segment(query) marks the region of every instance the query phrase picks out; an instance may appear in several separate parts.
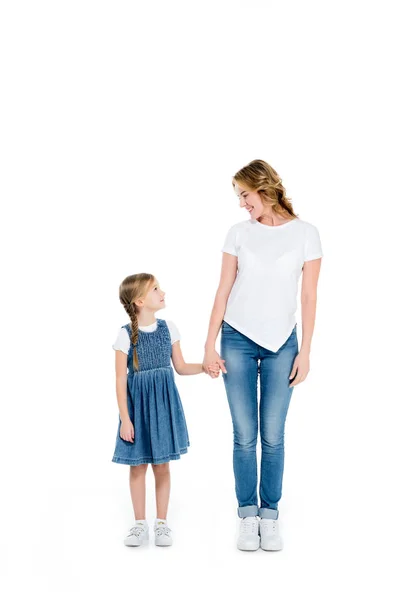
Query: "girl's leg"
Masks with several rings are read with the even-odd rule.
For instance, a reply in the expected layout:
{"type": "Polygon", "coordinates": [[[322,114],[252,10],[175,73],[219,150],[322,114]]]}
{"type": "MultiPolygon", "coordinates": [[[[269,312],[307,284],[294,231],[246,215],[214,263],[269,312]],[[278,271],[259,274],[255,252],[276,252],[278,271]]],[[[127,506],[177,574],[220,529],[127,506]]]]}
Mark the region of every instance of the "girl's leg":
{"type": "Polygon", "coordinates": [[[146,473],[148,465],[144,464],[135,466],[130,466],[129,480],[130,482],[130,490],[134,512],[136,520],[145,520],[145,483],[146,473]]]}
{"type": "Polygon", "coordinates": [[[170,473],[169,462],[159,464],[152,464],[155,480],[157,518],[166,520],[170,494],[170,473]]]}
{"type": "Polygon", "coordinates": [[[292,393],[294,388],[289,387],[290,382],[289,377],[298,349],[296,327],[287,340],[276,353],[263,348],[260,363],[260,426],[262,454],[261,459],[261,469],[260,492],[261,507],[259,513],[260,517],[270,519],[277,519],[279,514],[278,503],[281,498],[284,463],[284,435],[285,423],[292,393]]]}
{"type": "Polygon", "coordinates": [[[258,374],[258,360],[259,352],[257,344],[223,321],[221,333],[221,358],[225,360],[226,373],[222,373],[232,419],[233,429],[233,467],[235,479],[235,488],[238,504],[238,517],[258,516],[257,479],[257,465],[256,448],[258,433],[257,380],[258,374]]]}

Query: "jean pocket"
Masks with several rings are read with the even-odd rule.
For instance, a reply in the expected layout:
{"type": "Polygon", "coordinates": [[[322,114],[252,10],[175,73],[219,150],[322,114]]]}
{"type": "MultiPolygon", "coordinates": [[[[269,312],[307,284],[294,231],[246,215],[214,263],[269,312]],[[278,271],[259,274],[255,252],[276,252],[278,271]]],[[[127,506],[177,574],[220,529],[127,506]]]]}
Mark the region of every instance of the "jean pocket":
{"type": "Polygon", "coordinates": [[[223,321],[222,324],[221,328],[221,332],[224,334],[232,334],[237,333],[237,330],[235,329],[230,325],[227,322],[223,321]]]}
{"type": "Polygon", "coordinates": [[[288,346],[297,345],[298,343],[297,334],[297,330],[296,326],[295,326],[286,342],[285,341],[285,345],[290,345],[288,346]]]}
{"type": "Polygon", "coordinates": [[[297,330],[296,326],[295,326],[292,331],[288,338],[286,340],[281,347],[281,348],[285,348],[289,346],[289,347],[293,346],[298,343],[297,336],[297,330]]]}

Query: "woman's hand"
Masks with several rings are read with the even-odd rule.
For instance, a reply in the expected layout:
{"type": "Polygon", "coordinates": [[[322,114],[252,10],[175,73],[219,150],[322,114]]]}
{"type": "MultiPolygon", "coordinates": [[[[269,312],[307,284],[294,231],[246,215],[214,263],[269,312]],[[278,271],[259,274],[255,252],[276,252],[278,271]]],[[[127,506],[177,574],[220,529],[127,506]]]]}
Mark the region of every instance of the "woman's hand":
{"type": "Polygon", "coordinates": [[[135,441],[134,440],[134,428],[132,423],[130,419],[126,419],[128,420],[124,420],[121,422],[120,431],[120,437],[126,441],[131,442],[135,441]]]}
{"type": "Polygon", "coordinates": [[[288,378],[291,379],[296,375],[295,379],[290,383],[289,387],[292,387],[304,381],[310,369],[309,352],[300,350],[296,357],[294,361],[292,370],[288,378]]]}
{"type": "Polygon", "coordinates": [[[203,367],[208,374],[213,378],[217,377],[219,375],[215,375],[215,369],[210,369],[216,363],[223,373],[227,373],[227,371],[224,364],[225,360],[221,358],[217,351],[213,348],[211,349],[206,349],[204,356],[203,363],[203,367]]]}

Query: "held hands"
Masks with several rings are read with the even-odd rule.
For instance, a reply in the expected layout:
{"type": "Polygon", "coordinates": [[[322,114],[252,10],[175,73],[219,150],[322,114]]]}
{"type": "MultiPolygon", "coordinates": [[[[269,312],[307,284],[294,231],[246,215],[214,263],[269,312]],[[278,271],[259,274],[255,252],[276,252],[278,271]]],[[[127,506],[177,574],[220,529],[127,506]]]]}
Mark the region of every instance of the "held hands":
{"type": "Polygon", "coordinates": [[[128,442],[133,442],[134,440],[134,428],[132,423],[129,418],[128,420],[124,420],[121,422],[120,431],[120,437],[124,440],[128,442]]]}
{"type": "Polygon", "coordinates": [[[219,377],[219,373],[220,369],[219,364],[215,362],[215,363],[210,364],[207,368],[203,363],[202,368],[203,372],[209,375],[213,378],[219,377]]]}
{"type": "Polygon", "coordinates": [[[223,373],[227,373],[227,371],[224,364],[225,360],[221,358],[214,348],[210,350],[206,350],[203,361],[203,371],[209,375],[213,378],[217,378],[219,376],[219,372],[221,369],[223,373]]]}

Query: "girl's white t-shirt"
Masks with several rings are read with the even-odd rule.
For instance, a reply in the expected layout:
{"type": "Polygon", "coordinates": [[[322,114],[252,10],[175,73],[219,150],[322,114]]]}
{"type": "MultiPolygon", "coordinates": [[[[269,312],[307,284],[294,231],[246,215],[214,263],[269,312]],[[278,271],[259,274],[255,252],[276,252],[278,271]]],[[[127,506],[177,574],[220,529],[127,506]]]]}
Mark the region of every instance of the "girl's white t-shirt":
{"type": "Polygon", "coordinates": [[[234,224],[228,231],[221,251],[238,256],[238,268],[237,275],[228,299],[224,319],[230,325],[263,347],[274,352],[278,351],[290,335],[296,323],[298,281],[303,267],[304,262],[316,259],[323,256],[319,233],[316,227],[310,223],[297,218],[277,226],[265,225],[252,218],[234,224]]]}
{"type": "MultiPolygon", "coordinates": [[[[121,327],[118,333],[115,341],[112,347],[115,350],[120,350],[127,354],[129,353],[130,343],[130,338],[128,332],[125,327],[121,327]]],[[[173,321],[167,320],[166,321],[170,333],[171,339],[171,345],[177,341],[181,339],[179,331],[177,327],[173,321]]],[[[155,331],[157,327],[157,320],[155,322],[147,326],[139,326],[140,330],[147,332],[155,331]]]]}

